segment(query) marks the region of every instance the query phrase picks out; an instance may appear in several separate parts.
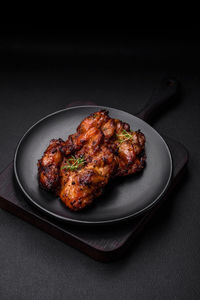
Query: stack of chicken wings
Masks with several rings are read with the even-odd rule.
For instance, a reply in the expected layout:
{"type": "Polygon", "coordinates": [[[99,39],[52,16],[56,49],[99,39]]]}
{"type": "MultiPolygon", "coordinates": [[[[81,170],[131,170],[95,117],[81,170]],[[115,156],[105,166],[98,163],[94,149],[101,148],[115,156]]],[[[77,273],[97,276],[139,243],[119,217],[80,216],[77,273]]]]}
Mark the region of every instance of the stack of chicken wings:
{"type": "Polygon", "coordinates": [[[102,194],[105,187],[112,178],[129,175],[140,171],[145,167],[145,136],[140,130],[136,131],[131,131],[129,125],[117,119],[114,119],[109,116],[109,112],[105,110],[101,110],[92,114],[81,122],[77,129],[76,133],[70,135],[66,141],[59,139],[53,139],[45,151],[42,157],[38,162],[38,176],[40,186],[46,190],[56,193],[65,204],[69,208],[74,211],[80,210],[92,203],[94,199],[102,194]]]}

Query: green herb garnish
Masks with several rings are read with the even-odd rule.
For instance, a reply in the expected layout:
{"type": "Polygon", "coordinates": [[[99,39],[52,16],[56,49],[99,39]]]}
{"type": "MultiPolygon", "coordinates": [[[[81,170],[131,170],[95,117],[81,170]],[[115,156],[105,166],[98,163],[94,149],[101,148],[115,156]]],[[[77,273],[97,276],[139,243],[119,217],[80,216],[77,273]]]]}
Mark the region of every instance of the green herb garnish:
{"type": "Polygon", "coordinates": [[[73,156],[71,158],[66,161],[66,165],[63,166],[62,169],[71,170],[73,171],[76,170],[84,165],[86,162],[84,158],[85,157],[81,157],[75,158],[77,157],[73,156]]]}
{"type": "MultiPolygon", "coordinates": [[[[130,133],[123,129],[121,133],[120,134],[116,134],[117,138],[117,140],[121,143],[126,142],[124,141],[132,140],[133,138],[132,134],[130,134],[130,133]]],[[[131,133],[133,132],[132,130],[131,133]]]]}

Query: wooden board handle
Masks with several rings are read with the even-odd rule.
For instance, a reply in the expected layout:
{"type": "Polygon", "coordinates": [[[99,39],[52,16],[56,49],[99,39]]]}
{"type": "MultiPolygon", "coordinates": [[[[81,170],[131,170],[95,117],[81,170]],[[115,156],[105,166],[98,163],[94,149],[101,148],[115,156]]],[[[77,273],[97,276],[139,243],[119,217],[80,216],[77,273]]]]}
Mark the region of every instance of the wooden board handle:
{"type": "Polygon", "coordinates": [[[151,97],[147,103],[144,107],[137,115],[137,117],[141,118],[147,122],[149,122],[165,108],[170,104],[174,103],[175,100],[176,102],[180,94],[180,84],[178,80],[174,78],[167,78],[162,80],[160,86],[156,89],[154,91],[151,97]]]}

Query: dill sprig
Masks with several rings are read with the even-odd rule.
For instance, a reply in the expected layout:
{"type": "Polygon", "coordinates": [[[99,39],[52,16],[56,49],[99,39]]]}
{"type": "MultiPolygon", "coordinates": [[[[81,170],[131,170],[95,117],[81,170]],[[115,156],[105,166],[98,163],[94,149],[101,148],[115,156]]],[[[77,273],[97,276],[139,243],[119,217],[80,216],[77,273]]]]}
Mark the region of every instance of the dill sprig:
{"type": "Polygon", "coordinates": [[[66,165],[63,166],[62,169],[71,170],[73,171],[76,170],[84,165],[86,162],[84,158],[85,157],[81,157],[75,158],[77,157],[73,156],[66,161],[66,165]]]}
{"type": "MultiPolygon", "coordinates": [[[[121,133],[120,134],[116,134],[117,138],[117,140],[120,142],[118,143],[122,143],[129,140],[132,140],[133,138],[132,134],[131,134],[124,129],[123,129],[121,133]]],[[[131,133],[133,132],[132,130],[131,133]]]]}

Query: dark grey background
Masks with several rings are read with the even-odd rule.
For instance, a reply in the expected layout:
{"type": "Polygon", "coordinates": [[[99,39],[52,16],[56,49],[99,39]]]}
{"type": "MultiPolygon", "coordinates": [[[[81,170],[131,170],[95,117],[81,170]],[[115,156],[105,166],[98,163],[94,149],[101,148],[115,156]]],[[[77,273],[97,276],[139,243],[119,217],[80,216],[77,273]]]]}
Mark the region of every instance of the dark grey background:
{"type": "Polygon", "coordinates": [[[0,209],[0,299],[199,299],[200,295],[199,281],[200,277],[200,216],[199,181],[200,167],[199,156],[200,137],[199,133],[200,97],[200,43],[197,29],[194,34],[193,28],[109,29],[78,29],[73,31],[68,29],[30,29],[2,30],[0,37],[0,158],[0,170],[4,169],[13,158],[15,148],[19,139],[31,125],[45,115],[65,107],[71,102],[87,101],[124,110],[134,114],[141,109],[162,77],[168,75],[175,75],[182,83],[182,100],[154,122],[155,128],[160,132],[176,139],[184,144],[189,151],[190,159],[187,172],[182,182],[177,188],[169,200],[149,224],[144,232],[132,246],[126,256],[118,261],[107,264],[97,262],[4,211],[0,209]]]}

